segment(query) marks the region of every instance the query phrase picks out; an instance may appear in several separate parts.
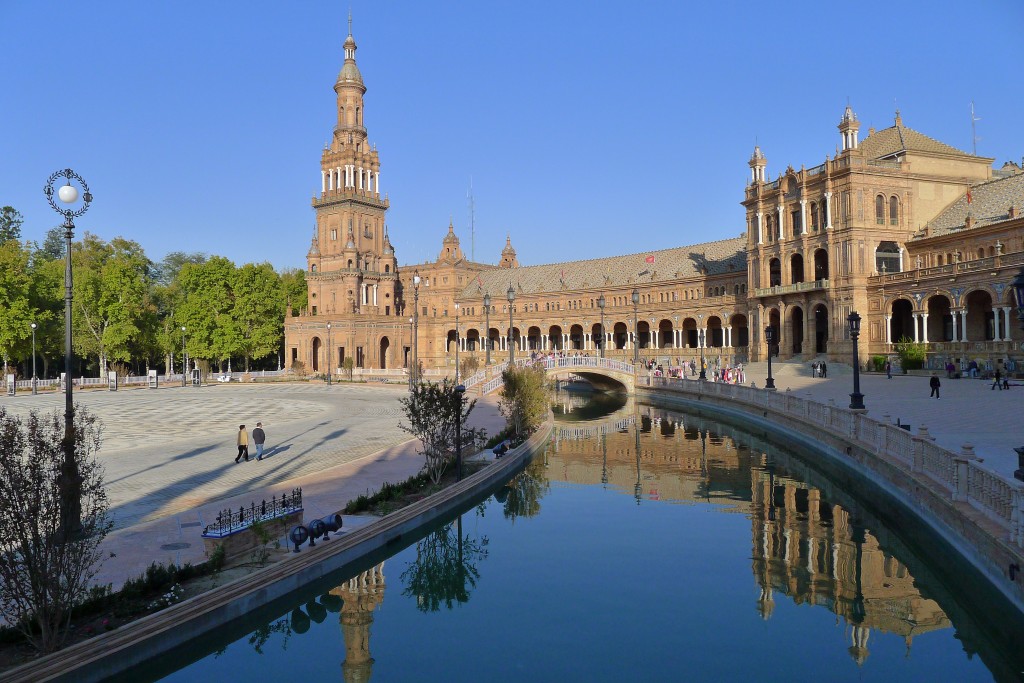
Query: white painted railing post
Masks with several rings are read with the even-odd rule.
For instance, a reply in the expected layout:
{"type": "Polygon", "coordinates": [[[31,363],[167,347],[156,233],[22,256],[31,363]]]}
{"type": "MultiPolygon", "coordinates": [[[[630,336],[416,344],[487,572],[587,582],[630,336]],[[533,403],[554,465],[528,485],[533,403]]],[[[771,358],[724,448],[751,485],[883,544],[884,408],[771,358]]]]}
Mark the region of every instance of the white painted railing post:
{"type": "Polygon", "coordinates": [[[1020,547],[1024,547],[1024,483],[1020,482],[1014,482],[1014,486],[1012,490],[1011,513],[1011,530],[1010,535],[1011,541],[1020,547]]]}
{"type": "Polygon", "coordinates": [[[962,448],[962,452],[953,456],[953,462],[954,466],[953,475],[953,481],[952,500],[955,502],[966,502],[969,496],[968,483],[968,462],[974,459],[973,446],[969,444],[964,444],[962,448]]]}

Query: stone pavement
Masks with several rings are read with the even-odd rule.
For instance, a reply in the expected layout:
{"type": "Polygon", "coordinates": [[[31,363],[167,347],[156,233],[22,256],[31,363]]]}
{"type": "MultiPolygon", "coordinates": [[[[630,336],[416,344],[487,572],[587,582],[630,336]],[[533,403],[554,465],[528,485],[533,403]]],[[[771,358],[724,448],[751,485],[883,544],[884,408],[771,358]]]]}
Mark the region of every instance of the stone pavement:
{"type": "MultiPolygon", "coordinates": [[[[1024,446],[1024,386],[1019,379],[1008,391],[991,390],[992,381],[977,379],[948,379],[941,373],[940,399],[930,398],[929,377],[894,375],[890,381],[884,374],[860,373],[860,384],[868,416],[880,421],[887,415],[890,422],[910,423],[914,434],[924,424],[940,446],[958,453],[965,442],[974,445],[976,455],[984,460],[983,465],[1011,478],[1017,466],[1017,455],[1012,448],[1024,446]]],[[[828,378],[811,378],[810,363],[773,362],[773,376],[778,392],[793,391],[799,396],[826,403],[832,398],[839,407],[849,407],[852,389],[852,366],[828,362],[828,378]]],[[[767,373],[767,363],[755,363],[746,367],[746,383],[754,382],[763,388],[767,373]]]]}
{"type": "MultiPolygon", "coordinates": [[[[76,404],[86,406],[104,421],[104,440],[99,456],[104,465],[115,530],[105,539],[103,550],[108,557],[96,582],[119,584],[142,573],[152,562],[198,563],[204,559],[201,531],[224,508],[238,508],[301,487],[307,519],[338,511],[357,495],[378,490],[383,482],[401,482],[421,470],[422,458],[410,436],[397,427],[402,417],[398,399],[406,394],[406,385],[293,384],[210,385],[205,387],[75,392],[76,404]],[[249,462],[234,463],[237,426],[244,423],[249,433],[262,420],[268,439],[263,461],[256,462],[252,445],[249,462]]],[[[15,414],[26,414],[31,409],[63,411],[63,394],[24,395],[0,398],[0,405],[15,414]]],[[[469,421],[493,434],[505,425],[496,408],[495,396],[480,402],[469,421]]]]}

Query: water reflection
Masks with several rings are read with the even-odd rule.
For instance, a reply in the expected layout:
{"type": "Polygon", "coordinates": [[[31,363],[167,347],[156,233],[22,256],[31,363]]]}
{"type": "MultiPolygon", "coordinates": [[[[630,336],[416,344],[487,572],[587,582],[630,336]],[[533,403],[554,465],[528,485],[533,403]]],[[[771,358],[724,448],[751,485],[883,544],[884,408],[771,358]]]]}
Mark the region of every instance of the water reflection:
{"type": "Polygon", "coordinates": [[[487,557],[488,538],[475,539],[462,533],[462,514],[455,521],[435,531],[416,543],[416,557],[402,574],[401,579],[405,587],[403,595],[415,597],[418,610],[425,612],[439,611],[442,604],[449,610],[456,604],[468,602],[471,589],[475,587],[480,574],[476,564],[487,557]]]}
{"type": "Polygon", "coordinates": [[[922,596],[906,566],[880,547],[879,541],[852,511],[825,499],[821,491],[787,474],[767,444],[703,418],[632,402],[603,419],[582,425],[560,425],[544,458],[550,464],[548,475],[552,480],[580,484],[601,484],[634,496],[637,502],[654,501],[670,504],[714,503],[750,517],[752,537],[752,572],[760,595],[754,607],[765,621],[773,615],[776,594],[784,595],[797,605],[807,604],[828,609],[847,624],[850,656],[861,665],[869,655],[868,643],[873,630],[903,637],[908,651],[915,635],[952,626],[938,603],[922,596]]]}

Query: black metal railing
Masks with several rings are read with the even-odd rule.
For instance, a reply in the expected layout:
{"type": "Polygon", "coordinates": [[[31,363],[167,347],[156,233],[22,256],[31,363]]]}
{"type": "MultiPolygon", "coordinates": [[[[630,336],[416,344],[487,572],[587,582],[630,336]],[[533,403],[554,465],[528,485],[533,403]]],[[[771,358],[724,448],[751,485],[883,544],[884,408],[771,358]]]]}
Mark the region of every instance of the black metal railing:
{"type": "Polygon", "coordinates": [[[302,493],[301,488],[295,488],[290,494],[282,493],[280,497],[273,496],[269,504],[265,499],[260,504],[252,503],[247,509],[244,505],[236,510],[226,509],[219,513],[215,521],[204,528],[201,536],[208,537],[223,537],[250,527],[255,522],[260,522],[277,518],[298,511],[302,511],[302,493]]]}

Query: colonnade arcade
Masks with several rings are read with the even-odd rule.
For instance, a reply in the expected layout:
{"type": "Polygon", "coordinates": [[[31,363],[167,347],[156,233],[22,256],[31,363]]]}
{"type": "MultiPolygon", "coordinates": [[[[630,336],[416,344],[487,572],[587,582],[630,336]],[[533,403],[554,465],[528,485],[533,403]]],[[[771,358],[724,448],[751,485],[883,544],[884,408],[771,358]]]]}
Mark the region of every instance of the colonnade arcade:
{"type": "Polygon", "coordinates": [[[828,353],[828,345],[830,337],[830,310],[826,303],[821,301],[796,304],[787,304],[781,301],[778,306],[766,308],[763,313],[763,318],[774,331],[773,355],[788,358],[799,355],[812,356],[828,353]]]}
{"type": "Polygon", "coordinates": [[[983,286],[969,291],[957,289],[930,295],[923,293],[896,295],[885,302],[885,344],[892,344],[907,339],[921,343],[948,342],[1010,342],[1018,337],[1015,308],[1009,288],[999,286],[998,291],[983,286]]]}
{"type": "MultiPolygon", "coordinates": [[[[606,320],[602,343],[607,351],[641,349],[647,350],[717,348],[745,348],[749,342],[747,317],[742,314],[639,319],[634,331],[632,319],[627,322],[606,320]]],[[[446,331],[446,348],[448,353],[454,353],[456,346],[463,352],[482,351],[485,336],[490,342],[490,348],[496,352],[507,351],[510,341],[516,351],[557,352],[562,351],[599,352],[602,346],[601,322],[584,321],[583,323],[569,323],[549,325],[527,325],[525,338],[520,327],[515,326],[510,339],[507,327],[491,327],[486,336],[475,324],[458,330],[453,327],[446,331]]]]}

